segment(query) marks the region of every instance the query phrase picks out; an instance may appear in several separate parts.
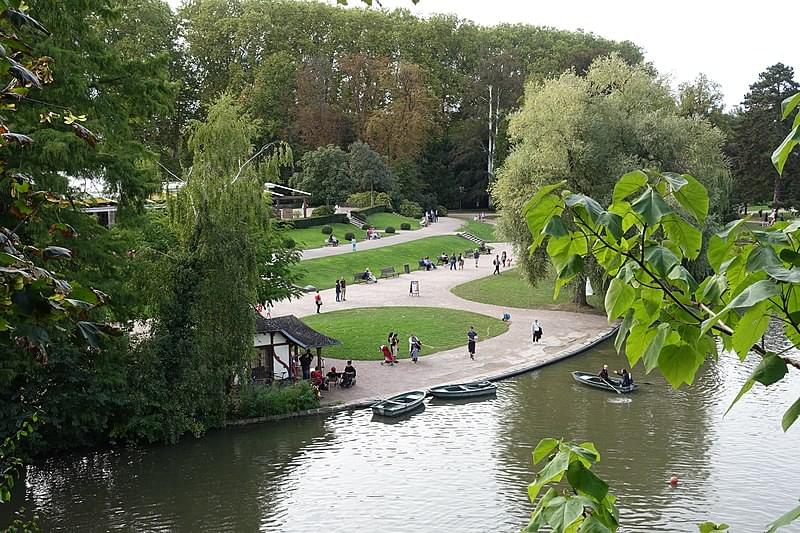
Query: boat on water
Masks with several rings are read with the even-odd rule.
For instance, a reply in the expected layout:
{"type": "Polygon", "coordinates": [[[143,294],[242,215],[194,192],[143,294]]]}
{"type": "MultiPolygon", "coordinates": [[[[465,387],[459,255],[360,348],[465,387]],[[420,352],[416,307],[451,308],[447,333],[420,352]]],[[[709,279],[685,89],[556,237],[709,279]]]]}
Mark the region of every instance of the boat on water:
{"type": "Polygon", "coordinates": [[[372,405],[373,413],[380,416],[395,417],[409,412],[422,405],[427,394],[425,391],[413,391],[395,396],[387,399],[381,400],[372,405]]]}
{"type": "Polygon", "coordinates": [[[433,397],[438,398],[454,399],[461,398],[470,398],[495,394],[497,387],[494,383],[487,381],[472,382],[457,384],[453,384],[430,388],[430,392],[433,397]]]}
{"type": "Polygon", "coordinates": [[[638,384],[634,383],[628,387],[622,387],[622,381],[619,379],[610,378],[605,380],[594,373],[576,371],[572,372],[573,378],[578,382],[590,386],[606,390],[626,394],[638,389],[638,384]]]}

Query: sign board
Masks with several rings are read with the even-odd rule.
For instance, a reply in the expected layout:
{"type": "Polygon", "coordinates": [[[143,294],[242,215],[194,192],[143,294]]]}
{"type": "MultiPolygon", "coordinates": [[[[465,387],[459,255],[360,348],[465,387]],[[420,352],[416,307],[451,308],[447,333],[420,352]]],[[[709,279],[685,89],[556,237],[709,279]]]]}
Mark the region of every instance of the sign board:
{"type": "Polygon", "coordinates": [[[413,281],[410,281],[410,285],[409,294],[412,296],[419,296],[419,281],[415,280],[411,280],[413,281]]]}

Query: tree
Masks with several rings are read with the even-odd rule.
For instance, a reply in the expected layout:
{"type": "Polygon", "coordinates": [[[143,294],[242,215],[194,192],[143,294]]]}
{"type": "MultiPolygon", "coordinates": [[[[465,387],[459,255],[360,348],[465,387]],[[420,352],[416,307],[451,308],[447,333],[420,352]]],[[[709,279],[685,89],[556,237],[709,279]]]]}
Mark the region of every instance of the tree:
{"type": "MultiPolygon", "coordinates": [[[[680,117],[668,87],[655,79],[644,67],[629,65],[620,58],[614,56],[594,61],[584,78],[571,71],[539,84],[529,82],[523,107],[511,120],[509,131],[515,146],[499,173],[497,181],[491,191],[498,207],[503,208],[499,228],[514,243],[524,274],[533,283],[548,273],[547,259],[542,256],[523,253],[532,242],[521,216],[525,202],[540,187],[553,180],[565,179],[570,187],[606,202],[611,198],[615,176],[640,166],[675,168],[700,175],[711,191],[716,212],[723,212],[728,202],[728,169],[721,151],[723,138],[720,132],[702,119],[680,117]]],[[[576,302],[585,304],[584,279],[580,277],[575,284],[576,302]]],[[[603,287],[598,269],[587,269],[595,287],[603,287]]]]}
{"type": "Polygon", "coordinates": [[[798,204],[800,200],[800,186],[793,177],[800,176],[800,159],[796,154],[788,158],[782,175],[774,173],[769,160],[771,154],[784,138],[787,124],[785,123],[791,116],[781,119],[781,102],[798,91],[800,86],[794,79],[794,72],[791,67],[778,63],[767,68],[751,86],[742,103],[742,108],[735,122],[730,154],[733,165],[737,200],[747,202],[768,201],[775,207],[798,204]]]}
{"type": "Polygon", "coordinates": [[[690,117],[698,117],[706,120],[719,129],[728,137],[732,134],[730,116],[724,113],[724,96],[721,91],[721,86],[702,73],[691,83],[686,82],[681,84],[678,89],[678,112],[681,116],[690,117]]]}
{"type": "Polygon", "coordinates": [[[342,202],[355,190],[357,185],[355,180],[348,171],[348,154],[338,147],[331,144],[306,153],[300,160],[299,165],[302,169],[292,177],[292,186],[311,194],[312,202],[318,205],[331,205],[342,202]]]}
{"type": "Polygon", "coordinates": [[[355,142],[349,146],[348,163],[348,173],[351,179],[355,181],[357,192],[391,192],[396,188],[395,178],[384,158],[379,154],[371,149],[368,144],[361,142],[355,142]]]}

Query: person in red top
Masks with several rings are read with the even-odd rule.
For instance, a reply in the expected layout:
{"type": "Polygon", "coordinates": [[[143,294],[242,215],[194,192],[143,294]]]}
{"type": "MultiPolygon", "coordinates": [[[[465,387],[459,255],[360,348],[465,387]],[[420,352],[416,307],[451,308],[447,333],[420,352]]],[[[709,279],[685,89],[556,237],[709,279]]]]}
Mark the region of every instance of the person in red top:
{"type": "Polygon", "coordinates": [[[321,296],[318,290],[317,289],[314,299],[316,306],[316,313],[318,314],[320,313],[320,309],[322,305],[322,301],[321,296]]]}

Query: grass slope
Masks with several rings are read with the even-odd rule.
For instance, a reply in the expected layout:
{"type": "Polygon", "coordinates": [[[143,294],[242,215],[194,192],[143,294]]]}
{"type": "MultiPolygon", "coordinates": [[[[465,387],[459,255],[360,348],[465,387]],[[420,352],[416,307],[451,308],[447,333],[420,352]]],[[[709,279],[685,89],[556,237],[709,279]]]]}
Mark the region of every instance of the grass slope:
{"type": "Polygon", "coordinates": [[[409,264],[412,269],[416,269],[420,258],[427,256],[433,257],[437,256],[443,251],[449,254],[453,252],[462,253],[473,244],[469,241],[457,236],[436,236],[376,249],[354,252],[349,252],[339,255],[304,261],[297,267],[304,271],[299,283],[301,286],[310,284],[320,289],[333,287],[337,278],[344,275],[348,283],[352,282],[353,272],[362,272],[368,267],[378,277],[382,268],[392,266],[401,273],[403,264],[409,264]]]}
{"type": "MultiPolygon", "coordinates": [[[[398,357],[408,358],[408,338],[412,333],[417,335],[423,343],[422,356],[464,345],[465,358],[468,326],[474,326],[479,336],[479,341],[507,332],[508,324],[498,319],[475,313],[453,309],[421,307],[383,307],[346,310],[304,317],[303,321],[311,327],[340,341],[341,345],[324,349],[324,356],[340,359],[367,360],[383,360],[378,348],[384,344],[390,331],[397,332],[399,336],[398,357]]],[[[481,356],[480,343],[477,349],[477,358],[481,356]]]]}
{"type": "Polygon", "coordinates": [[[381,231],[385,230],[386,227],[393,226],[396,230],[400,230],[400,226],[402,223],[406,223],[410,224],[412,230],[416,230],[420,227],[419,222],[417,219],[406,217],[393,213],[387,213],[377,213],[367,217],[367,223],[381,231]]]}
{"type": "Polygon", "coordinates": [[[553,301],[554,284],[553,280],[544,280],[535,287],[531,287],[519,274],[516,269],[505,270],[500,276],[490,276],[453,287],[452,292],[456,295],[467,300],[513,308],[551,310],[597,312],[603,308],[598,296],[589,297],[589,303],[595,308],[591,309],[581,308],[572,302],[572,293],[568,288],[562,289],[557,299],[553,301]]]}
{"type": "Polygon", "coordinates": [[[492,224],[472,220],[468,220],[460,229],[459,231],[466,231],[471,233],[481,239],[487,242],[497,242],[501,239],[495,235],[495,226],[492,224]]]}

